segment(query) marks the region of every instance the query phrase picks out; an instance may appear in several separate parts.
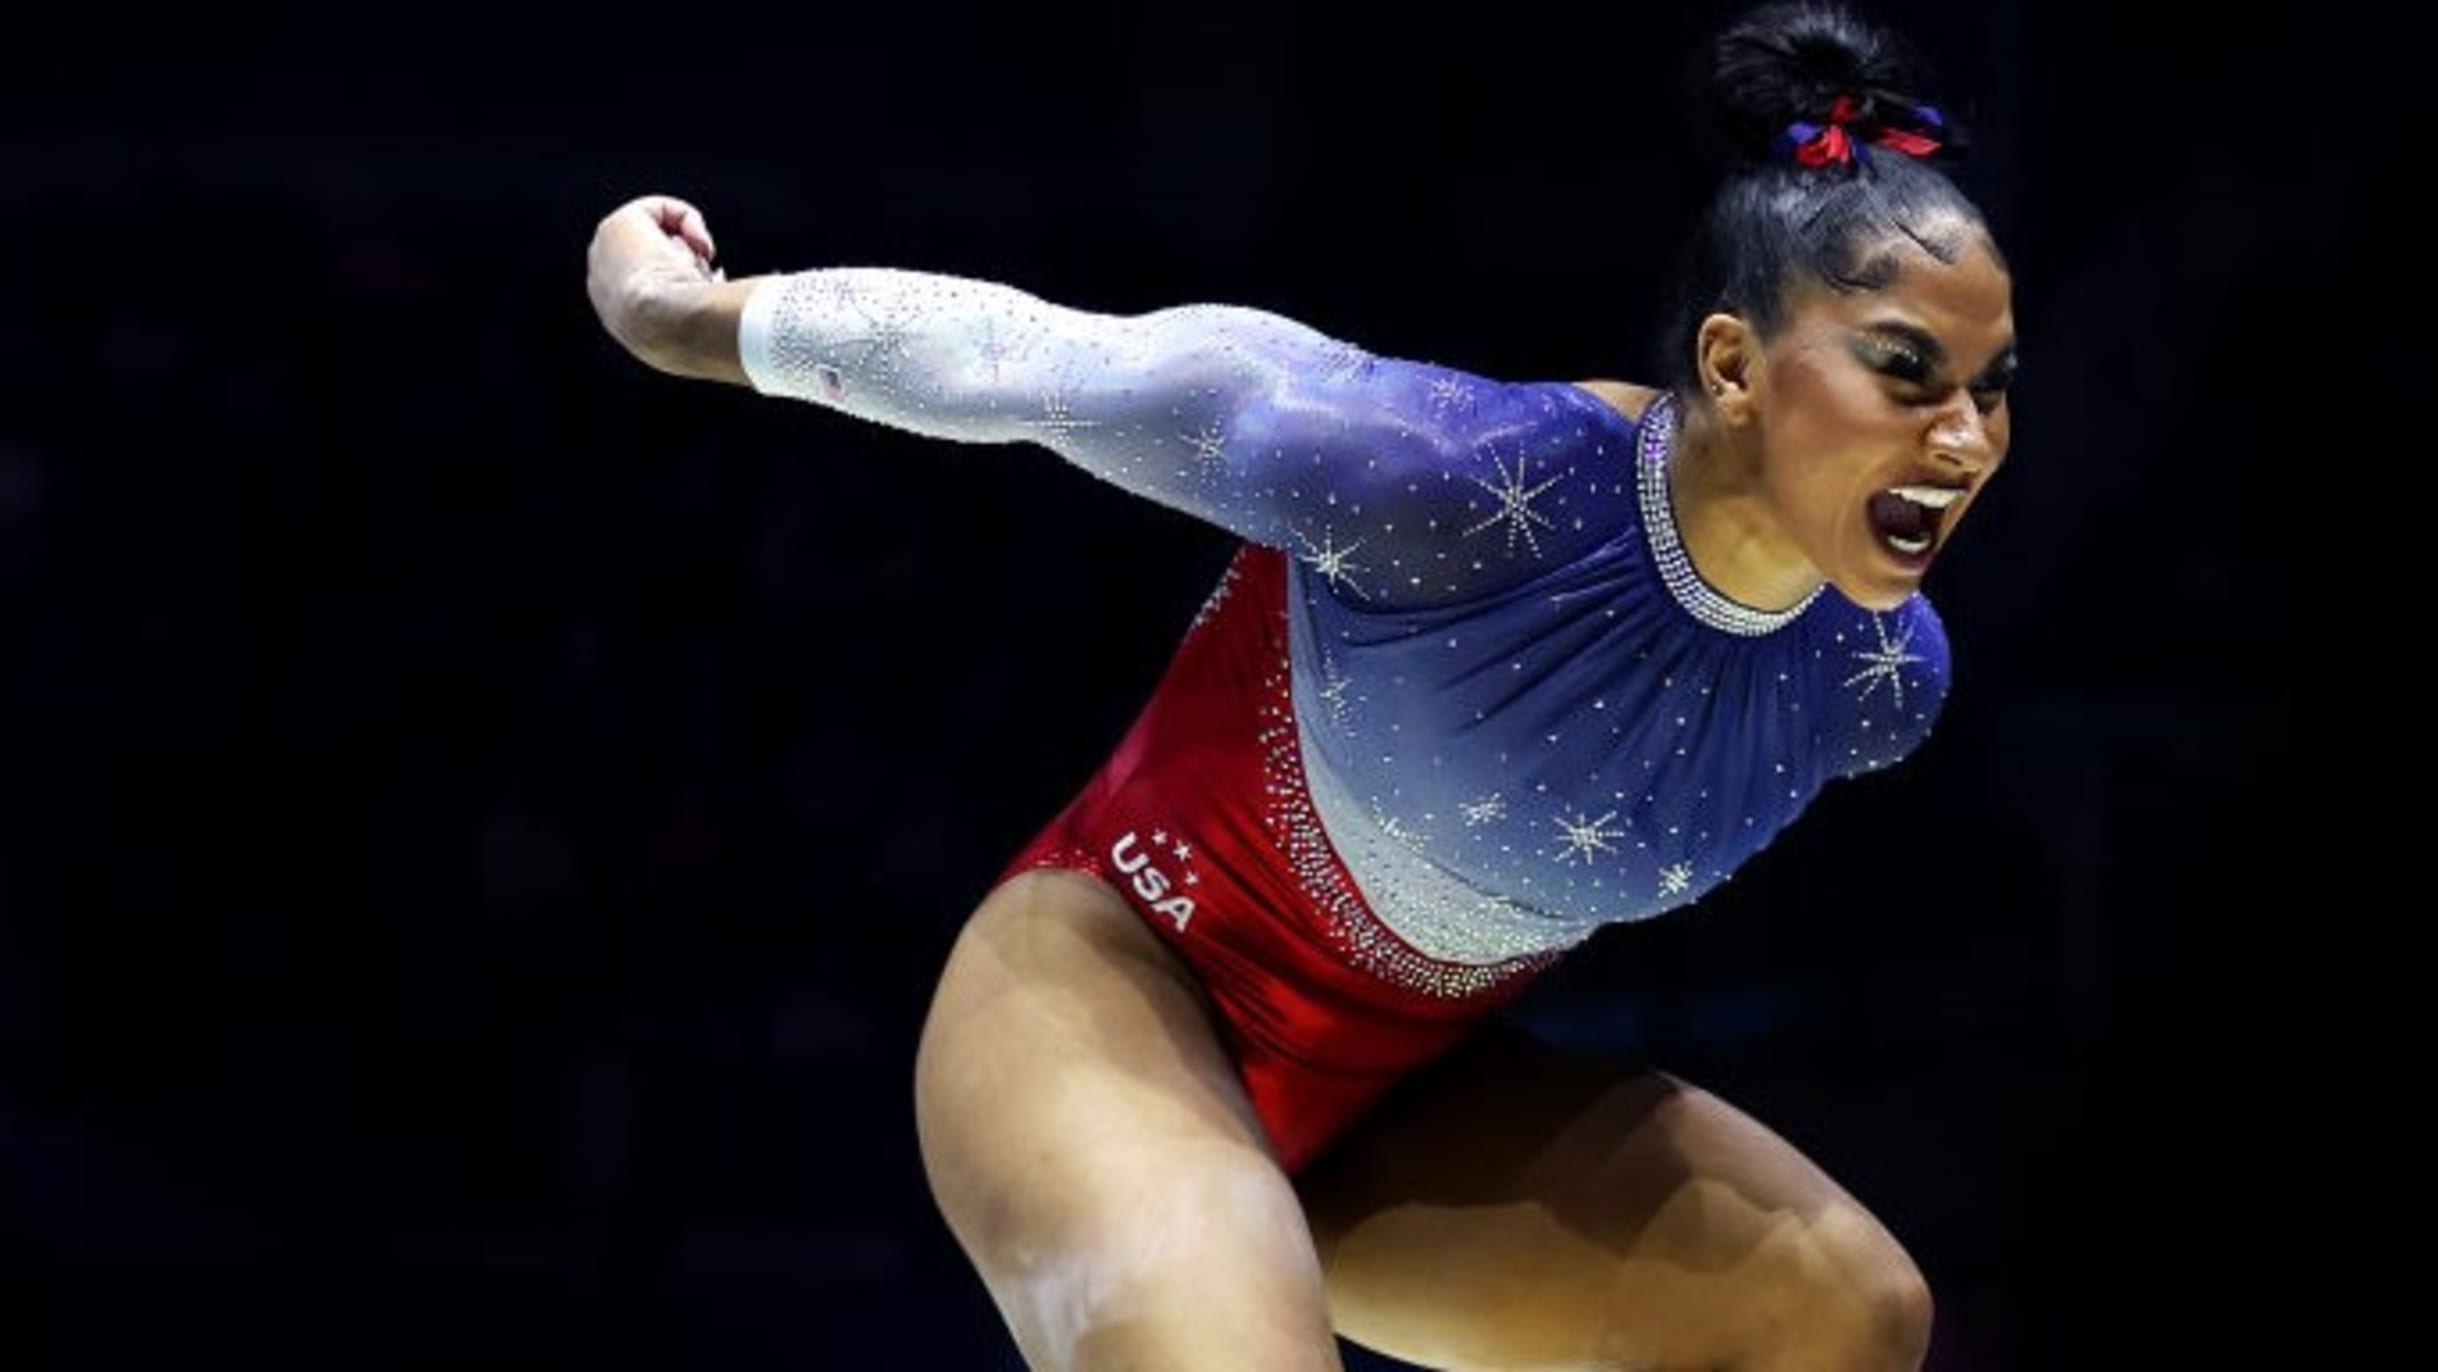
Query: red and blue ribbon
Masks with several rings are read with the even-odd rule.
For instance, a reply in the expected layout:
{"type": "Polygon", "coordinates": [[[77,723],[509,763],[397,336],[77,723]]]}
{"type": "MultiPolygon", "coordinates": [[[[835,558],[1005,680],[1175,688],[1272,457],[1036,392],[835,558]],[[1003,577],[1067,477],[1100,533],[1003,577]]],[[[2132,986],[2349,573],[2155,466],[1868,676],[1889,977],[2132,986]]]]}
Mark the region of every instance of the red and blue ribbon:
{"type": "Polygon", "coordinates": [[[1775,140],[1778,151],[1805,168],[1853,162],[1856,137],[1914,157],[1927,157],[1941,147],[1946,122],[1934,107],[1926,105],[1906,106],[1913,128],[1878,119],[1862,120],[1862,105],[1851,95],[1839,95],[1833,102],[1824,122],[1795,121],[1775,140]]]}

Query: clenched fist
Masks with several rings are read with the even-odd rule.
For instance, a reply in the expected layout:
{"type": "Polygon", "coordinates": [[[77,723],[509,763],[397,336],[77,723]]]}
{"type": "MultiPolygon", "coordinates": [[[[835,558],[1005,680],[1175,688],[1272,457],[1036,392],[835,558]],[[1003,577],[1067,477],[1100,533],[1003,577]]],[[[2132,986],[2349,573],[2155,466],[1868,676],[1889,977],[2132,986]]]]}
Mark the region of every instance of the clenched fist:
{"type": "Polygon", "coordinates": [[[586,290],[593,307],[607,332],[637,358],[656,369],[678,375],[742,381],[735,357],[734,325],[744,283],[730,283],[715,264],[716,250],[704,216],[693,205],[670,196],[654,194],[634,198],[609,213],[598,223],[587,251],[586,290]]]}

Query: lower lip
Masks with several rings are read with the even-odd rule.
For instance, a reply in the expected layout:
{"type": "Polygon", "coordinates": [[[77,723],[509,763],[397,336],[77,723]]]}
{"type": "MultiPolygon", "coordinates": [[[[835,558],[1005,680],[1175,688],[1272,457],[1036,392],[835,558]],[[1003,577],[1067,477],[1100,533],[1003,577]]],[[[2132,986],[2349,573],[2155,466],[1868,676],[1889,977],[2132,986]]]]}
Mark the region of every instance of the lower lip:
{"type": "Polygon", "coordinates": [[[1896,547],[1886,540],[1875,535],[1873,540],[1879,548],[1889,559],[1910,572],[1919,574],[1929,566],[1936,552],[1935,540],[1918,552],[1908,553],[1896,547]]]}

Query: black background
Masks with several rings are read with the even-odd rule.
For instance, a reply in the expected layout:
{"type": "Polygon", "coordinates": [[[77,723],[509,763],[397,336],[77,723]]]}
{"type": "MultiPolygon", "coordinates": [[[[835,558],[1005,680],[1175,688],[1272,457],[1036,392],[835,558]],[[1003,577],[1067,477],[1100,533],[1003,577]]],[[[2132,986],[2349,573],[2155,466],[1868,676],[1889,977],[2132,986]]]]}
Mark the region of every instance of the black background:
{"type": "MultiPolygon", "coordinates": [[[[1004,859],[1100,760],[1226,557],[1224,536],[1102,486],[1037,449],[955,448],[643,369],[600,333],[581,288],[592,223],[634,193],[667,191],[704,207],[732,274],[865,262],[975,274],[1100,309],[1222,299],[1274,308],[1375,349],[1504,375],[1644,378],[1669,256],[1701,187],[1676,71],[1724,6],[1334,11],[1262,2],[1215,9],[665,7],[629,15],[400,10],[166,18],[64,10],[9,45],[0,147],[0,1308],[11,1367],[1013,1367],[993,1315],[922,1193],[908,1105],[914,1032],[946,941],[1004,859]]],[[[2413,1076],[2359,1077],[2396,1039],[2380,994],[2424,900],[2371,874],[2409,849],[2418,716],[2404,580],[2428,410],[2413,189],[2428,173],[2400,77],[2414,36],[2317,12],[2230,20],[2022,1],[1878,8],[1930,51],[1979,139],[1970,177],[2009,248],[2025,362],[2010,467],[1930,583],[1956,647],[1956,690],[1936,735],[1907,766],[1839,791],[1700,910],[1602,935],[1523,1007],[1556,1037],[1639,1047],[1753,1110],[1820,1159],[1906,1237],[1940,1297],[1940,1372],[2241,1365],[2341,1365],[2379,1269],[2334,1226],[2401,1205],[2375,1158],[2413,1076]]]]}

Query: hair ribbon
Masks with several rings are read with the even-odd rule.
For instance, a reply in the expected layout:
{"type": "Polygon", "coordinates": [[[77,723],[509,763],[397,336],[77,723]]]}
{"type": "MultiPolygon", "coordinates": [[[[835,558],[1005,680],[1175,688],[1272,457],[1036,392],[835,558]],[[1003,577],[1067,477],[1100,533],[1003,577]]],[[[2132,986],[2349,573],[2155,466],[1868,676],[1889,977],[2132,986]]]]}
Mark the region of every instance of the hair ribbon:
{"type": "Polygon", "coordinates": [[[1776,140],[1778,151],[1806,168],[1853,162],[1856,133],[1870,142],[1913,157],[1927,157],[1942,145],[1936,134],[1944,131],[1944,119],[1934,107],[1926,105],[1905,106],[1917,127],[1900,127],[1876,120],[1866,123],[1859,118],[1862,108],[1853,95],[1836,96],[1824,122],[1795,121],[1776,140]]]}

